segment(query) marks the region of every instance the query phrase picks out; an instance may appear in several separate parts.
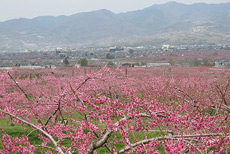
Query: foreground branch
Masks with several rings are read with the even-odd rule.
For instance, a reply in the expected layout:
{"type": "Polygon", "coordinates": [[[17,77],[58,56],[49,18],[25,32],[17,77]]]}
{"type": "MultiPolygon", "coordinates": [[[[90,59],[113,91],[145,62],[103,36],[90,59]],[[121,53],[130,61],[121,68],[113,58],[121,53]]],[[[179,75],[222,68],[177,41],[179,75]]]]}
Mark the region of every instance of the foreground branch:
{"type": "MultiPolygon", "coordinates": [[[[113,129],[111,128],[109,128],[107,132],[103,135],[101,139],[96,142],[93,141],[89,146],[87,149],[87,153],[89,154],[93,154],[93,151],[103,146],[107,141],[112,134],[113,133],[113,129]]],[[[113,125],[115,126],[119,126],[119,123],[124,120],[127,120],[132,119],[131,116],[127,116],[121,119],[113,125]]],[[[151,116],[150,116],[145,113],[141,113],[137,115],[135,116],[137,117],[139,116],[144,117],[151,118],[151,116]]],[[[157,113],[159,112],[154,113],[158,115],[156,116],[165,117],[164,115],[160,114],[158,114],[162,112],[157,113]]]]}
{"type": "Polygon", "coordinates": [[[204,154],[197,146],[186,140],[184,140],[184,142],[195,148],[199,153],[204,154]]]}
{"type": "Polygon", "coordinates": [[[9,112],[5,111],[1,109],[0,110],[1,112],[13,117],[18,120],[19,120],[24,123],[29,125],[29,126],[34,128],[41,132],[43,134],[50,139],[54,146],[55,146],[56,150],[57,151],[61,154],[65,154],[64,153],[60,147],[58,147],[57,143],[50,134],[49,134],[41,128],[40,128],[33,124],[17,116],[12,114],[9,112]]]}
{"type": "MultiPolygon", "coordinates": [[[[120,154],[128,151],[135,147],[137,147],[139,145],[148,144],[153,141],[160,140],[176,140],[184,138],[184,139],[187,138],[203,137],[212,137],[225,136],[229,137],[230,135],[230,134],[227,135],[219,133],[215,133],[217,134],[206,134],[190,135],[178,135],[170,136],[160,137],[148,139],[137,142],[133,144],[131,144],[125,148],[117,152],[116,154],[120,154]]],[[[193,145],[189,144],[192,146],[195,146],[193,145]]]]}

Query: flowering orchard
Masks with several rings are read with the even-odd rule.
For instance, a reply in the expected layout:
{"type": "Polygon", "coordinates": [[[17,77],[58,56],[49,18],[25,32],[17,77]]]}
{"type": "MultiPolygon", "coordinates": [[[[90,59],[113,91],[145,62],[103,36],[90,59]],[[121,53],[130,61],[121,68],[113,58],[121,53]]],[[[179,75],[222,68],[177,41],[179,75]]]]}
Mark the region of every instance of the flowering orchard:
{"type": "Polygon", "coordinates": [[[0,153],[62,153],[79,153],[83,154],[102,153],[138,153],[136,154],[146,153],[150,154],[165,153],[169,154],[176,153],[228,153],[230,150],[230,71],[226,69],[172,67],[172,68],[125,68],[110,69],[105,67],[101,69],[80,68],[69,68],[62,70],[39,70],[35,71],[27,70],[12,70],[8,72],[2,71],[0,75],[0,124],[7,121],[7,126],[0,125],[0,153]],[[21,130],[13,134],[9,130],[21,130]]]}

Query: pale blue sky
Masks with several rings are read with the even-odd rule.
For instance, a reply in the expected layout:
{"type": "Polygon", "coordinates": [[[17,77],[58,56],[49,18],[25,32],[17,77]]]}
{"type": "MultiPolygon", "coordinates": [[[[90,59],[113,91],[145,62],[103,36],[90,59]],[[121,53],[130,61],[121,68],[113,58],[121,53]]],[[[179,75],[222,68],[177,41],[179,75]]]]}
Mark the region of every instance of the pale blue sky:
{"type": "MultiPolygon", "coordinates": [[[[85,12],[102,9],[107,9],[116,13],[129,11],[141,9],[150,6],[154,4],[161,4],[167,2],[171,0],[0,0],[0,21],[3,21],[15,18],[25,17],[26,18],[32,18],[38,16],[53,15],[51,16],[65,15],[69,15],[81,12],[85,12]]],[[[230,0],[173,0],[175,1],[188,4],[204,2],[207,3],[219,3],[230,2],[230,0]]]]}

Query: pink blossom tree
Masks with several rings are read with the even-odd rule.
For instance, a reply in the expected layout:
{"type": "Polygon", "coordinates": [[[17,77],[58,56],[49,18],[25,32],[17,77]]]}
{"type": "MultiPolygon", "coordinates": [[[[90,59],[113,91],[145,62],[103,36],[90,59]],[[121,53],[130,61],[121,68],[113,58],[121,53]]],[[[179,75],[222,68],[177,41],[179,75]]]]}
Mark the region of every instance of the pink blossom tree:
{"type": "Polygon", "coordinates": [[[26,129],[29,127],[34,128],[31,132],[21,137],[13,137],[6,133],[2,128],[0,132],[0,142],[2,146],[1,153],[33,153],[37,147],[45,148],[48,154],[56,151],[60,153],[97,153],[101,149],[105,149],[109,153],[160,153],[160,149],[166,153],[227,153],[230,149],[230,122],[229,118],[230,108],[230,79],[226,76],[219,75],[215,76],[207,75],[207,70],[203,69],[192,74],[188,73],[192,70],[182,70],[182,68],[173,68],[174,72],[165,70],[153,70],[133,68],[126,71],[121,68],[111,69],[105,67],[99,70],[94,70],[83,71],[79,69],[73,69],[71,73],[57,70],[44,70],[36,72],[15,70],[8,72],[1,72],[0,79],[0,118],[5,119],[10,118],[12,123],[17,123],[21,125],[26,129]],[[39,145],[35,145],[30,142],[29,137],[34,132],[39,132],[37,138],[43,142],[39,145]],[[69,141],[68,145],[62,145],[65,141],[69,141]]]}

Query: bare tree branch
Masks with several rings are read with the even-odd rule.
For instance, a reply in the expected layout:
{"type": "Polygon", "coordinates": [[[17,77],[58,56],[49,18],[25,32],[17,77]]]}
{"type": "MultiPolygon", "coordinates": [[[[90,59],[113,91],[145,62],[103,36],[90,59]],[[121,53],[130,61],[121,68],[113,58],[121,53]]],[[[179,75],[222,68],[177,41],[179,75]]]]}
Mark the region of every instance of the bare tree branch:
{"type": "Polygon", "coordinates": [[[204,154],[199,148],[190,142],[186,140],[184,140],[184,142],[192,146],[193,147],[202,154],[204,154]]]}
{"type": "MultiPolygon", "coordinates": [[[[24,95],[29,102],[33,102],[29,97],[27,93],[22,89],[18,83],[13,77],[10,73],[11,72],[7,71],[8,74],[11,79],[20,90],[24,95]]],[[[38,117],[40,118],[37,118],[39,123],[43,125],[42,121],[41,120],[40,121],[41,117],[38,116],[40,115],[38,115],[35,113],[34,113],[36,117],[38,117]]]]}
{"type": "Polygon", "coordinates": [[[60,108],[61,110],[61,101],[62,97],[61,96],[58,102],[58,107],[53,114],[53,115],[50,116],[45,124],[45,126],[48,125],[48,124],[52,117],[56,115],[58,111],[61,113],[60,108]]]}
{"type": "MultiPolygon", "coordinates": [[[[104,145],[108,151],[109,152],[111,153],[111,151],[107,144],[105,143],[104,145]]],[[[96,137],[99,138],[100,138],[96,132],[93,132],[96,137]]]]}
{"type": "Polygon", "coordinates": [[[10,73],[11,72],[7,71],[8,74],[11,79],[20,90],[25,96],[29,102],[31,101],[27,93],[20,87],[18,83],[13,77],[10,73]]]}
{"type": "Polygon", "coordinates": [[[55,147],[56,151],[57,151],[62,154],[64,154],[64,153],[61,148],[57,145],[57,143],[50,134],[49,134],[41,128],[36,126],[36,125],[33,124],[15,115],[11,114],[11,113],[6,111],[2,109],[0,109],[1,112],[13,117],[16,119],[17,119],[24,123],[29,125],[29,126],[34,128],[41,132],[43,134],[50,139],[53,144],[55,147]]]}
{"type": "Polygon", "coordinates": [[[182,90],[176,87],[174,89],[182,93],[186,96],[192,101],[196,104],[198,101],[193,98],[193,97],[186,93],[182,90]]]}
{"type": "MultiPolygon", "coordinates": [[[[113,129],[111,128],[109,128],[107,132],[103,135],[101,139],[96,142],[93,141],[87,149],[87,153],[90,154],[92,154],[94,150],[95,150],[103,146],[107,141],[112,134],[113,133],[113,129]]],[[[132,119],[131,116],[127,116],[121,119],[117,122],[113,125],[115,126],[118,126],[121,121],[126,120],[132,119]]],[[[138,116],[151,118],[151,116],[150,116],[145,113],[141,113],[137,115],[136,114],[136,118],[138,116]]],[[[162,116],[165,116],[163,115],[162,115],[157,112],[155,114],[162,116]]]]}
{"type": "Polygon", "coordinates": [[[230,111],[230,107],[224,104],[222,105],[229,111],[230,111]]]}
{"type": "Polygon", "coordinates": [[[214,137],[221,136],[228,136],[229,138],[230,134],[227,135],[219,133],[215,133],[217,134],[206,134],[190,135],[178,135],[170,136],[158,137],[144,140],[137,142],[133,144],[130,144],[130,146],[128,146],[125,148],[117,152],[116,154],[120,154],[130,150],[135,147],[142,144],[147,144],[153,141],[158,140],[176,140],[184,138],[188,138],[203,137],[212,137],[216,136],[214,137]]]}
{"type": "Polygon", "coordinates": [[[35,145],[35,147],[47,148],[48,149],[56,151],[55,150],[55,149],[51,147],[47,146],[37,145],[35,145]]]}
{"type": "Polygon", "coordinates": [[[90,79],[91,79],[91,77],[87,77],[84,81],[85,82],[83,82],[75,89],[78,90],[90,79]]]}

